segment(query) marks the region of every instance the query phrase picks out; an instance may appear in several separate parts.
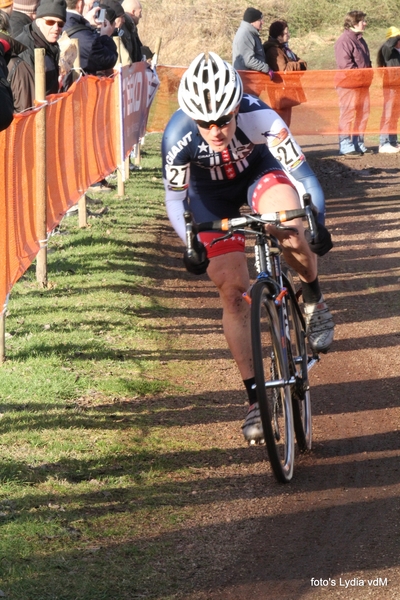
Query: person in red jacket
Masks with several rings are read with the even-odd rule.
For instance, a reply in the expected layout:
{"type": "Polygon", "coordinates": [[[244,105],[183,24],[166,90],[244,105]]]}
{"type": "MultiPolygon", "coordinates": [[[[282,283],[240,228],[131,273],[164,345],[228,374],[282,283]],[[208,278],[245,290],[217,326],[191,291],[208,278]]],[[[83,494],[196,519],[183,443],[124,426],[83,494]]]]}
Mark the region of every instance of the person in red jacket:
{"type": "Polygon", "coordinates": [[[367,149],[364,143],[364,135],[370,111],[369,87],[372,81],[373,72],[367,75],[360,73],[360,77],[356,79],[353,74],[355,69],[368,69],[372,67],[368,45],[362,37],[366,26],[365,13],[358,11],[352,11],[346,14],[344,25],[344,31],[335,43],[335,54],[337,69],[352,71],[351,73],[345,72],[336,74],[335,79],[336,88],[339,98],[340,115],[339,120],[339,154],[352,157],[362,156],[365,152],[374,152],[367,149]]]}

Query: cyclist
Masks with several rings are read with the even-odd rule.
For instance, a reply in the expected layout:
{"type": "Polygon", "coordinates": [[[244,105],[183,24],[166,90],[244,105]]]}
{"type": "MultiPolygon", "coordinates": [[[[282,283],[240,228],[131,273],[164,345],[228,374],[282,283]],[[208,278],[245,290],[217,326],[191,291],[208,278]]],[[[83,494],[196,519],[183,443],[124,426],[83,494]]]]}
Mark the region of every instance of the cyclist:
{"type": "MultiPolygon", "coordinates": [[[[310,345],[316,352],[326,352],[333,341],[334,331],[333,320],[320,290],[317,271],[317,253],[321,255],[331,248],[330,236],[324,226],[324,196],[318,180],[306,161],[303,152],[280,117],[268,106],[255,96],[244,94],[241,78],[234,68],[211,51],[207,57],[202,53],[195,58],[181,79],[178,94],[180,108],[169,121],[162,139],[163,172],[168,216],[177,234],[185,242],[184,210],[190,209],[196,223],[239,216],[239,209],[247,201],[254,212],[262,213],[293,209],[301,206],[297,187],[310,193],[318,210],[319,243],[315,247],[307,242],[301,219],[294,220],[288,224],[296,230],[272,230],[282,244],[285,261],[300,275],[310,345]]],[[[184,263],[189,272],[196,274],[207,273],[218,289],[222,305],[224,334],[247,391],[250,405],[242,430],[246,441],[258,441],[263,435],[256,395],[252,357],[249,306],[241,296],[250,286],[246,257],[244,235],[236,234],[229,239],[211,246],[212,240],[223,235],[218,232],[203,232],[195,239],[195,253],[184,252],[184,263]]]]}

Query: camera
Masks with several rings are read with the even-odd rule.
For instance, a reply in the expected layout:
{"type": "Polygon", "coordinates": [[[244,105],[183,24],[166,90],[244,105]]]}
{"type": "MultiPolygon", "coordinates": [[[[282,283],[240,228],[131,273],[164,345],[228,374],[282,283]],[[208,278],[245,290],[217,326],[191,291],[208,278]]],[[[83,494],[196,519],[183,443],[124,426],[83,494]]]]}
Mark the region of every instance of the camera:
{"type": "Polygon", "coordinates": [[[105,20],[106,16],[106,9],[102,8],[99,12],[96,18],[97,23],[99,24],[103,24],[105,20]]]}

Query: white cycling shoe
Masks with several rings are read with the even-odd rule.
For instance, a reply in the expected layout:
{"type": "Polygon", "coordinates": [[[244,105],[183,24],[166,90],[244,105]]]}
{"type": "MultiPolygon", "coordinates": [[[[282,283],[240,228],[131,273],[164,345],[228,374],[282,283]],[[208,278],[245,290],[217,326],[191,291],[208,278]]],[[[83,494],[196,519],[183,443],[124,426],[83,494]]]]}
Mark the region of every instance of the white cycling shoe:
{"type": "Polygon", "coordinates": [[[320,302],[313,304],[304,304],[304,310],[306,321],[308,338],[311,348],[316,352],[326,353],[331,345],[334,337],[334,325],[333,318],[322,296],[321,295],[320,302]]]}
{"type": "Polygon", "coordinates": [[[246,415],[244,424],[242,426],[242,430],[245,440],[251,445],[255,444],[259,444],[264,442],[264,436],[258,403],[254,403],[249,407],[247,415],[246,415]]]}

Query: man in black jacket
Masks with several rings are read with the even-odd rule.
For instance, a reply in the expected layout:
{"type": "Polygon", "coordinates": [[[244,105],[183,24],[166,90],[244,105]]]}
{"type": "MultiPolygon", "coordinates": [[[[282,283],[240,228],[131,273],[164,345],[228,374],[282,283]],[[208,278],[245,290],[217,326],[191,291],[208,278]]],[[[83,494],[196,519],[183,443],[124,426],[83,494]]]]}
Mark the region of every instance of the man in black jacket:
{"type": "Polygon", "coordinates": [[[64,29],[71,38],[79,39],[80,66],[87,74],[95,74],[99,71],[105,71],[114,67],[118,58],[117,48],[111,36],[114,31],[114,25],[110,23],[107,19],[102,23],[97,23],[97,18],[100,8],[98,7],[93,8],[83,16],[84,0],[67,0],[67,19],[64,29]]]}
{"type": "Polygon", "coordinates": [[[59,64],[60,50],[57,41],[62,31],[66,18],[66,4],[65,0],[42,0],[37,10],[36,19],[30,24],[25,26],[21,34],[16,39],[25,45],[28,48],[19,56],[34,68],[34,52],[35,48],[44,48],[45,52],[46,95],[58,93],[59,89],[59,64]]]}
{"type": "Polygon", "coordinates": [[[137,26],[142,15],[142,7],[139,0],[124,0],[122,4],[125,14],[125,22],[120,29],[123,33],[121,39],[127,50],[133,63],[142,61],[142,45],[138,33],[137,26]]]}

